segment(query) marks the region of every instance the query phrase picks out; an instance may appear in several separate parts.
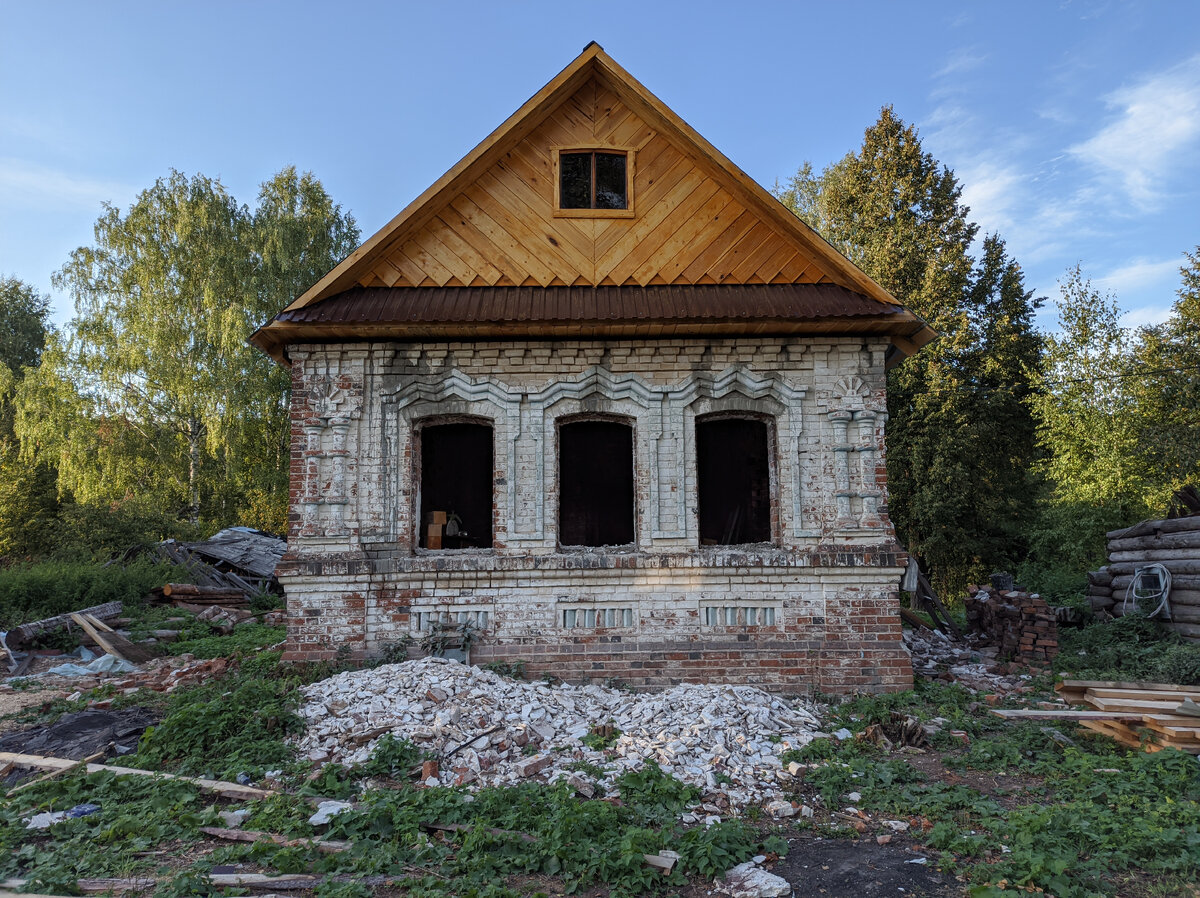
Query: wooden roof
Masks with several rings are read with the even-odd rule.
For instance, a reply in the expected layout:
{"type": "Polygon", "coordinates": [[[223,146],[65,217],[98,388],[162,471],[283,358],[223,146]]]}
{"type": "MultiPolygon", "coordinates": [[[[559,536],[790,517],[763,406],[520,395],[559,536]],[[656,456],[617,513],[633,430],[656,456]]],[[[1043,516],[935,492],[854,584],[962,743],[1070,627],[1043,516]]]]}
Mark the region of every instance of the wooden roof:
{"type": "MultiPolygon", "coordinates": [[[[897,311],[898,302],[724,156],[609,57],[594,43],[403,211],[251,338],[253,342],[282,361],[285,343],[319,338],[315,324],[294,313],[360,288],[387,289],[390,302],[404,304],[419,299],[416,289],[602,287],[737,285],[834,285],[858,295],[884,313],[897,311]],[[563,217],[554,213],[555,159],[559,147],[621,148],[631,152],[633,214],[622,217],[563,217]]],[[[910,313],[904,313],[913,350],[933,338],[933,333],[910,313]]],[[[408,314],[397,311],[384,316],[396,324],[407,320],[410,326],[390,336],[414,336],[408,314]]],[[[355,336],[343,302],[338,317],[346,339],[355,336]]],[[[744,316],[735,310],[709,316],[712,322],[744,316]]],[[[880,333],[896,333],[896,316],[889,316],[880,333]]],[[[483,309],[481,321],[497,317],[483,309]]],[[[376,320],[372,338],[382,338],[376,320]]]]}

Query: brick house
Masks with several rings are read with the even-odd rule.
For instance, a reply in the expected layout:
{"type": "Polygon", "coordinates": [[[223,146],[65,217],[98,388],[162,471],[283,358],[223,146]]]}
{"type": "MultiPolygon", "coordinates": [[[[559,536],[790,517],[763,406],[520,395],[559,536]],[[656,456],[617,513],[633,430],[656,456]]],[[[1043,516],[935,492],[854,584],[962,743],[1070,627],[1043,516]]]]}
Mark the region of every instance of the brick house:
{"type": "Polygon", "coordinates": [[[252,337],[293,374],[289,551],[278,571],[289,600],[288,659],[330,659],[340,647],[364,657],[399,639],[469,627],[471,661],[522,660],[529,672],[575,680],[615,678],[648,688],[688,679],[756,683],[776,690],[887,691],[911,685],[911,666],[902,643],[896,591],[905,560],[886,513],[884,369],[934,338],[929,328],[777,202],[594,44],[385,227],[252,337]]]}

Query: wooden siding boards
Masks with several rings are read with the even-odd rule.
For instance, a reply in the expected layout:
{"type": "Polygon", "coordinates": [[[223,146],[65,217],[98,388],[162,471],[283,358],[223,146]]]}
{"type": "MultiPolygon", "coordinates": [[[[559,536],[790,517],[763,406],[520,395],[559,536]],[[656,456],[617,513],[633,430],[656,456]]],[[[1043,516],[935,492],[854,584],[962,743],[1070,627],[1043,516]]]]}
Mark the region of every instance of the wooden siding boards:
{"type": "MultiPolygon", "coordinates": [[[[584,286],[642,288],[652,285],[837,285],[857,295],[881,314],[900,308],[894,298],[845,259],[703,139],[593,44],[505,123],[396,218],[251,339],[283,362],[284,331],[291,342],[306,320],[288,314],[360,288],[403,290],[584,286]],[[555,153],[560,146],[614,146],[632,151],[632,218],[558,217],[554,208],[555,153]]],[[[924,345],[934,334],[908,312],[907,346],[924,345]]],[[[744,317],[739,310],[705,315],[709,321],[744,317]]],[[[411,297],[404,305],[413,306],[428,297],[411,297]]],[[[893,318],[880,332],[895,333],[893,318]]],[[[353,331],[350,318],[339,319],[353,331]]]]}

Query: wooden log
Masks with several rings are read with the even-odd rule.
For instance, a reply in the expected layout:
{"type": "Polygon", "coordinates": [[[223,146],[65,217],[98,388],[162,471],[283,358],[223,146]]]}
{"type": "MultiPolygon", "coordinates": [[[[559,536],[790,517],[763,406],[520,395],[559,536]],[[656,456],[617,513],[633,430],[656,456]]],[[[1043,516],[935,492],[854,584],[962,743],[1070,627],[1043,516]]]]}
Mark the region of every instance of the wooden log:
{"type": "Polygon", "coordinates": [[[1194,624],[1185,622],[1171,623],[1171,629],[1190,640],[1196,641],[1200,641],[1200,624],[1194,624]]]}
{"type": "MultiPolygon", "coordinates": [[[[1177,574],[1193,576],[1200,575],[1200,560],[1169,559],[1158,562],[1174,575],[1177,574]]],[[[1110,569],[1114,573],[1114,577],[1118,578],[1122,575],[1133,575],[1137,568],[1145,566],[1152,562],[1146,561],[1136,562],[1124,561],[1110,564],[1110,569]]]]}
{"type": "MultiPolygon", "coordinates": [[[[135,775],[182,781],[197,786],[201,790],[236,799],[263,799],[278,793],[276,791],[247,786],[231,782],[189,777],[162,772],[91,763],[87,763],[86,768],[88,773],[109,772],[117,776],[135,775]]],[[[78,762],[68,759],[18,753],[0,752],[0,763],[11,762],[17,766],[30,767],[38,769],[51,770],[76,766],[78,762]]]]}
{"type": "Polygon", "coordinates": [[[1188,549],[1200,549],[1200,530],[1179,533],[1151,534],[1137,537],[1110,539],[1107,543],[1107,551],[1133,551],[1145,549],[1153,550],[1188,549]]]}
{"type": "Polygon", "coordinates": [[[1188,605],[1176,604],[1173,600],[1171,603],[1171,622],[1176,623],[1200,624],[1200,607],[1188,605]]]}
{"type": "Polygon", "coordinates": [[[1087,573],[1087,579],[1089,584],[1093,586],[1108,586],[1112,584],[1113,577],[1110,571],[1106,568],[1102,568],[1096,571],[1091,571],[1087,573]]]}
{"type": "Polygon", "coordinates": [[[1109,563],[1132,562],[1146,564],[1156,562],[1179,561],[1193,561],[1200,562],[1200,550],[1193,548],[1167,549],[1157,549],[1144,548],[1122,551],[1111,551],[1108,556],[1109,563]]]}
{"type": "MultiPolygon", "coordinates": [[[[1200,592],[1200,577],[1184,575],[1176,576],[1173,572],[1172,577],[1172,590],[1190,590],[1200,592]]],[[[1114,578],[1113,587],[1113,594],[1123,596],[1125,591],[1133,579],[1132,573],[1114,578]]]]}
{"type": "MultiPolygon", "coordinates": [[[[9,630],[5,640],[12,649],[20,649],[27,645],[38,635],[63,629],[71,624],[71,612],[24,624],[9,630]]],[[[120,616],[123,609],[122,602],[110,602],[105,604],[89,607],[73,613],[84,614],[103,620],[109,620],[120,616]]]]}
{"type": "Polygon", "coordinates": [[[1185,518],[1144,521],[1127,528],[1110,531],[1105,535],[1107,539],[1133,538],[1159,532],[1168,534],[1200,530],[1200,516],[1192,516],[1185,518]]]}

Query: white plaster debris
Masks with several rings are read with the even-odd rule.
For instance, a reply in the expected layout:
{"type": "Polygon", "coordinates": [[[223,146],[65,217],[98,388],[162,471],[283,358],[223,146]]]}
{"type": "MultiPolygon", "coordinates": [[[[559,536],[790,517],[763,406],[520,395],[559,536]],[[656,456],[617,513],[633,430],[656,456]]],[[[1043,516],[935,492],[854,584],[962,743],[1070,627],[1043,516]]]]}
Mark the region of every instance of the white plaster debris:
{"type": "Polygon", "coordinates": [[[717,892],[729,895],[733,898],[781,898],[792,894],[792,886],[783,878],[762,869],[753,860],[739,865],[727,871],[722,879],[713,882],[717,892]]]}
{"type": "Polygon", "coordinates": [[[706,797],[696,815],[715,822],[727,811],[782,798],[782,787],[794,779],[779,760],[783,752],[803,746],[820,734],[818,721],[809,707],[750,686],[684,684],[659,693],[629,693],[595,685],[577,686],[518,681],[443,658],[424,659],[343,673],[304,688],[303,714],[309,726],[299,741],[300,754],[311,757],[324,753],[329,760],[353,766],[368,759],[385,732],[411,741],[439,758],[442,784],[466,784],[469,788],[516,783],[533,775],[553,782],[565,778],[580,792],[580,783],[594,780],[577,763],[583,761],[604,768],[604,775],[594,781],[610,791],[616,777],[653,759],[669,774],[702,790],[706,797]],[[580,741],[594,729],[609,724],[619,730],[608,752],[587,747],[580,741]]]}
{"type": "Polygon", "coordinates": [[[317,807],[317,811],[310,817],[309,823],[313,825],[324,825],[329,823],[334,816],[352,808],[353,806],[351,802],[329,800],[320,802],[317,807]]]}

